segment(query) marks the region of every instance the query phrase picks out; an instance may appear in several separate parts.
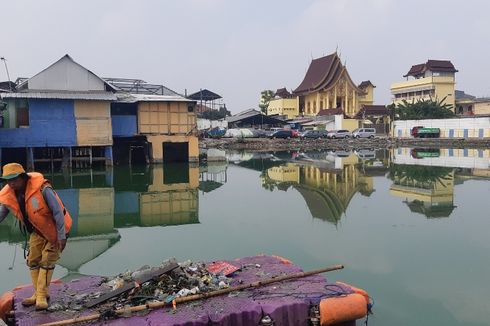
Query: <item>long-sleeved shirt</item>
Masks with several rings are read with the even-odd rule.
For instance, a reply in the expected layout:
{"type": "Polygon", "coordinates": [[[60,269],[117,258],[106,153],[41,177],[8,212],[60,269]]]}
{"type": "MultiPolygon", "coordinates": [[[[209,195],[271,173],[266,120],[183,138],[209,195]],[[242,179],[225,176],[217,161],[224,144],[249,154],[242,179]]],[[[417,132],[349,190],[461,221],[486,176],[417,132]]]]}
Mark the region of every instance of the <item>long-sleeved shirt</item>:
{"type": "MultiPolygon", "coordinates": [[[[58,201],[52,188],[48,187],[45,187],[42,192],[43,197],[52,213],[56,224],[57,232],[58,236],[58,240],[62,240],[66,239],[64,220],[64,215],[63,210],[58,201]]],[[[0,224],[5,218],[9,214],[9,210],[5,205],[0,204],[0,224]]]]}

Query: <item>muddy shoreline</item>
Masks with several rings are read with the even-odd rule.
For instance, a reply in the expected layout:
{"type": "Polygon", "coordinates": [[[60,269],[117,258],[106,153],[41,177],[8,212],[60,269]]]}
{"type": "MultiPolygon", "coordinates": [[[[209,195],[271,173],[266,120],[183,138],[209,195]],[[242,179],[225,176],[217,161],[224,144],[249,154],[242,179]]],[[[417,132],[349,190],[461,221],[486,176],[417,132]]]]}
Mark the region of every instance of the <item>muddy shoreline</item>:
{"type": "Polygon", "coordinates": [[[211,139],[200,139],[199,147],[203,149],[215,148],[225,150],[275,151],[282,150],[298,150],[302,151],[307,150],[332,149],[387,148],[409,147],[426,148],[473,148],[486,149],[490,148],[490,138],[476,139],[462,139],[458,138],[450,139],[440,139],[386,138],[364,139],[321,139],[317,140],[287,139],[247,138],[241,139],[233,138],[211,139]]]}

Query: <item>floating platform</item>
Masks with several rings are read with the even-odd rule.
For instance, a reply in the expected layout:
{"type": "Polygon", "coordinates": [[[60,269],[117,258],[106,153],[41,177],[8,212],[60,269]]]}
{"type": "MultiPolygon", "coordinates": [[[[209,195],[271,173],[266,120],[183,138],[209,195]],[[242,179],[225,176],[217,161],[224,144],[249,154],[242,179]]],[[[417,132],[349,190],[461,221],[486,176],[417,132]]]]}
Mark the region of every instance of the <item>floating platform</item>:
{"type": "MultiPolygon", "coordinates": [[[[325,311],[325,300],[336,298],[345,298],[355,294],[355,289],[343,283],[328,283],[323,275],[313,275],[308,277],[275,283],[265,286],[182,304],[163,308],[113,319],[92,321],[90,325],[169,325],[194,326],[217,325],[275,325],[333,325],[332,321],[339,315],[337,311],[333,311],[330,317],[319,315],[325,311]]],[[[225,261],[231,264],[242,268],[229,276],[232,280],[231,287],[255,282],[302,271],[299,267],[283,258],[274,256],[255,256],[225,261]]],[[[32,295],[33,287],[25,287],[13,291],[13,313],[16,325],[22,326],[39,325],[98,313],[97,307],[78,311],[35,311],[34,307],[24,307],[20,304],[23,299],[32,295]]],[[[97,276],[88,276],[66,283],[55,283],[50,286],[50,305],[59,304],[66,305],[76,295],[99,292],[106,293],[111,290],[103,284],[104,278],[97,276]]],[[[341,318],[339,325],[355,325],[355,319],[365,317],[359,314],[351,319],[341,318]]],[[[337,309],[341,303],[340,299],[331,307],[337,309]]],[[[368,311],[363,306],[362,311],[368,311]]],[[[90,324],[86,322],[80,325],[90,324]]]]}

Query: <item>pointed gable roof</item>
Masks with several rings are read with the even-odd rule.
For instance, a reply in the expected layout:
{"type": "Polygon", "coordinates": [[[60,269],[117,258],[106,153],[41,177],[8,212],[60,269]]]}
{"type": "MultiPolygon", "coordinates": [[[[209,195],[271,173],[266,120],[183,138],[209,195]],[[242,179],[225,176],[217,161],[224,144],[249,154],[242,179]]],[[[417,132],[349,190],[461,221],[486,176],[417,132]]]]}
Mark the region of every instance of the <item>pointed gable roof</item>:
{"type": "Polygon", "coordinates": [[[373,86],[371,87],[376,88],[376,86],[369,80],[365,81],[362,81],[358,86],[358,88],[363,89],[367,88],[369,86],[373,86]]]}
{"type": "Polygon", "coordinates": [[[292,95],[285,87],[283,88],[277,89],[274,95],[275,97],[284,98],[288,98],[292,96],[292,95]]]}
{"type": "Polygon", "coordinates": [[[305,76],[302,82],[292,93],[296,95],[302,95],[321,90],[329,89],[331,87],[338,81],[344,72],[354,88],[358,88],[352,81],[349,76],[344,65],[342,65],[340,57],[335,53],[316,59],[312,60],[305,76]]]}
{"type": "Polygon", "coordinates": [[[211,101],[223,98],[221,96],[207,89],[202,89],[204,90],[201,90],[188,96],[188,98],[197,101],[201,100],[204,101],[211,101]]]}
{"type": "Polygon", "coordinates": [[[115,91],[115,88],[109,84],[92,72],[76,62],[67,54],[40,72],[22,83],[17,87],[18,91],[56,91],[79,92],[96,92],[115,91]]]}

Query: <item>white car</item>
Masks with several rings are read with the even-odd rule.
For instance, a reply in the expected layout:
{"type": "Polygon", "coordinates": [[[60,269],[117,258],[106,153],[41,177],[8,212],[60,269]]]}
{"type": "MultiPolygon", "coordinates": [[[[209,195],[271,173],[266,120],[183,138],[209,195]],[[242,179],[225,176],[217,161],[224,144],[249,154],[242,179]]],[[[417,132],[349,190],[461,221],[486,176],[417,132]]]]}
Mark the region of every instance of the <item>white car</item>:
{"type": "Polygon", "coordinates": [[[332,139],[347,139],[352,137],[352,135],[350,131],[348,130],[342,129],[340,130],[335,130],[328,132],[327,137],[327,138],[332,139]]]}
{"type": "Polygon", "coordinates": [[[355,129],[352,133],[353,138],[367,138],[371,139],[375,137],[376,136],[376,132],[375,128],[357,128],[359,129],[355,129]]]}

